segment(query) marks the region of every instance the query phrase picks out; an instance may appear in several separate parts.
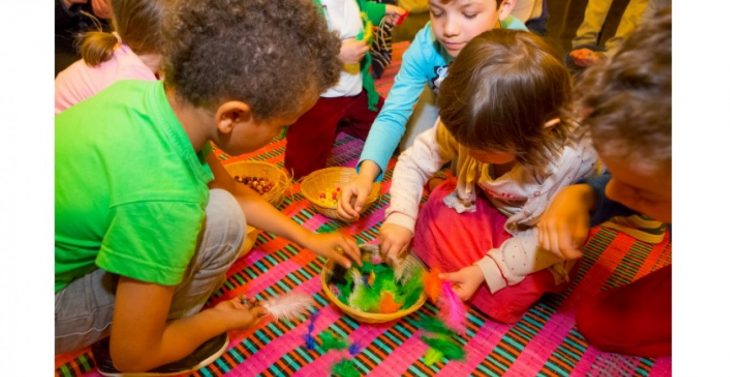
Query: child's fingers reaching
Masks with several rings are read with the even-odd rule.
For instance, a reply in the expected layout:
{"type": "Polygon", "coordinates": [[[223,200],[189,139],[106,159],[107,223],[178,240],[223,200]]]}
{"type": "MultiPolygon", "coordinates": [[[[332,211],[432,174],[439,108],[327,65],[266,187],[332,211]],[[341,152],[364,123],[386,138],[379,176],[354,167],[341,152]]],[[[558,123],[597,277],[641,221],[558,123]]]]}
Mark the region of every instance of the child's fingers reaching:
{"type": "Polygon", "coordinates": [[[353,203],[356,198],[353,194],[353,192],[350,187],[346,187],[343,191],[339,201],[338,202],[338,215],[344,220],[350,222],[354,221],[359,219],[359,212],[354,209],[353,203]]]}
{"type": "Polygon", "coordinates": [[[352,238],[343,235],[345,245],[344,249],[346,254],[350,257],[350,259],[360,266],[362,265],[360,250],[356,243],[352,238]]]}

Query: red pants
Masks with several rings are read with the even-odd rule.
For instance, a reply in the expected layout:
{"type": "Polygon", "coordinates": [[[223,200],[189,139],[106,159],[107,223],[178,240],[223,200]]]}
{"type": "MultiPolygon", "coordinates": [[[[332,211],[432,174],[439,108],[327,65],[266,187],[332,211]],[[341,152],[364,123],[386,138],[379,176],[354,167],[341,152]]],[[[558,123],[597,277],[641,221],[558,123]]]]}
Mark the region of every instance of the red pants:
{"type": "Polygon", "coordinates": [[[350,97],[325,98],[321,97],[313,107],[293,124],[289,128],[286,135],[287,143],[284,162],[287,170],[293,173],[295,180],[325,166],[335,140],[337,132],[341,130],[354,137],[365,140],[372,124],[383,104],[383,98],[379,99],[376,112],[369,110],[367,104],[367,93],[363,90],[360,94],[350,97]]]}
{"type": "MultiPolygon", "coordinates": [[[[416,224],[413,248],[415,254],[430,267],[437,267],[443,272],[454,272],[471,265],[485,256],[486,252],[492,248],[498,247],[512,236],[503,229],[506,219],[485,197],[477,196],[476,212],[460,214],[445,205],[441,200],[455,189],[455,178],[451,178],[434,189],[427,202],[420,211],[416,224]]],[[[529,275],[516,285],[505,287],[492,295],[486,284],[482,284],[469,301],[476,308],[494,320],[505,323],[514,323],[547,292],[558,292],[567,287],[567,283],[556,285],[551,272],[547,270],[542,270],[529,275]]]]}
{"type": "Polygon", "coordinates": [[[576,310],[576,326],[590,344],[601,350],[644,357],[655,357],[671,355],[671,265],[653,272],[628,285],[602,292],[578,302],[576,310]]]}

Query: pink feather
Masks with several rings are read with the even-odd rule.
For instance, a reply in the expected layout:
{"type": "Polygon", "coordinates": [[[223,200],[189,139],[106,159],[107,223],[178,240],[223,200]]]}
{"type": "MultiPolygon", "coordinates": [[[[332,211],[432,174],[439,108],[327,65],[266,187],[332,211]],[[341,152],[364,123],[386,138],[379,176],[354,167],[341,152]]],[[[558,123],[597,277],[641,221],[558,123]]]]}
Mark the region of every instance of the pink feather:
{"type": "Polygon", "coordinates": [[[464,304],[453,290],[452,285],[450,281],[442,281],[442,294],[438,301],[437,305],[439,308],[439,316],[448,327],[460,334],[465,334],[466,328],[466,309],[464,304]]]}
{"type": "Polygon", "coordinates": [[[276,320],[284,319],[291,320],[295,319],[297,316],[306,312],[307,307],[315,305],[312,297],[302,293],[295,292],[291,292],[287,294],[272,298],[263,303],[262,305],[273,317],[276,320]]]}

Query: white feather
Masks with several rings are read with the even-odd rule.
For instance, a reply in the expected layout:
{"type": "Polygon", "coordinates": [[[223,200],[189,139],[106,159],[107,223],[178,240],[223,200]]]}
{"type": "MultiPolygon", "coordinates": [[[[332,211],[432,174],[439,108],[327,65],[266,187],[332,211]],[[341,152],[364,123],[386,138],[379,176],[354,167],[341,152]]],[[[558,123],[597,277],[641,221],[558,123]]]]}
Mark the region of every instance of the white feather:
{"type": "Polygon", "coordinates": [[[290,292],[290,293],[276,297],[271,298],[262,304],[265,309],[277,320],[285,319],[288,320],[292,320],[305,312],[308,307],[314,305],[314,301],[312,297],[303,293],[295,292],[290,292]]]}

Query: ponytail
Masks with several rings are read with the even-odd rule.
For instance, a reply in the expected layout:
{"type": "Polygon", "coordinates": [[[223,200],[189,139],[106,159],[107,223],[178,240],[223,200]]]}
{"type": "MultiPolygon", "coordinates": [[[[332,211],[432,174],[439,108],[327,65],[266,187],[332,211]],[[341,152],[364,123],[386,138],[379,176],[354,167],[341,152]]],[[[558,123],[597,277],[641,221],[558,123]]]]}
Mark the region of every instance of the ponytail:
{"type": "Polygon", "coordinates": [[[94,67],[99,65],[104,62],[109,60],[112,56],[115,48],[120,42],[120,38],[114,33],[95,31],[83,33],[80,40],[79,47],[81,56],[87,65],[94,67]]]}

